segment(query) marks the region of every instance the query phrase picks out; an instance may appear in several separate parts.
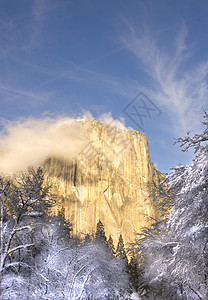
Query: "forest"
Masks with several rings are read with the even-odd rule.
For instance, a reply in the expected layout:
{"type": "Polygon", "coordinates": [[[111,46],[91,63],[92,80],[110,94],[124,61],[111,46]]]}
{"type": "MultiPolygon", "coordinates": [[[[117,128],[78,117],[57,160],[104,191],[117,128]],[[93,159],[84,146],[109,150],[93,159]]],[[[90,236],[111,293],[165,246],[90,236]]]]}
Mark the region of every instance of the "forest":
{"type": "Polygon", "coordinates": [[[205,127],[204,132],[190,136],[189,132],[186,137],[177,139],[175,142],[180,144],[184,152],[193,147],[196,154],[191,166],[177,165],[172,170],[158,186],[146,186],[149,190],[149,195],[160,213],[158,219],[152,220],[151,226],[143,228],[141,233],[136,234],[134,243],[125,246],[121,234],[118,243],[115,247],[111,236],[106,237],[104,227],[101,221],[98,222],[95,234],[89,233],[81,238],[73,235],[72,224],[64,219],[64,211],[60,209],[58,215],[52,215],[52,208],[56,201],[56,196],[52,192],[52,183],[45,180],[43,170],[39,168],[28,167],[27,172],[20,172],[12,176],[0,176],[1,222],[0,226],[1,244],[1,299],[6,300],[25,299],[55,299],[94,299],[98,300],[107,299],[176,300],[191,300],[208,299],[208,165],[208,115],[205,111],[203,123],[205,127]]]}

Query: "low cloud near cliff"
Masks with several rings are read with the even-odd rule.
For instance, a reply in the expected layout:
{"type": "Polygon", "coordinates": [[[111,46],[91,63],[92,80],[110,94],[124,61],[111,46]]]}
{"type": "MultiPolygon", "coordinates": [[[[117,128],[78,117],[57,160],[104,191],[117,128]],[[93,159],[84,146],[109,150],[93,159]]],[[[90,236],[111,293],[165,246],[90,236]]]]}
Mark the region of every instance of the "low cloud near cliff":
{"type": "MultiPolygon", "coordinates": [[[[46,159],[51,156],[55,156],[70,160],[76,157],[82,150],[88,142],[86,131],[84,126],[80,126],[81,122],[75,122],[74,119],[66,117],[61,117],[51,118],[47,117],[38,119],[30,118],[13,122],[7,120],[4,124],[4,128],[0,134],[0,172],[7,173],[13,173],[17,171],[26,169],[28,165],[38,166],[46,159]]],[[[120,120],[114,120],[110,114],[106,114],[101,116],[99,120],[117,127],[124,128],[126,127],[120,120]]],[[[93,117],[88,113],[83,116],[83,118],[93,119],[93,117]]]]}
{"type": "Polygon", "coordinates": [[[6,173],[12,173],[27,168],[28,165],[32,165],[37,166],[48,157],[54,155],[65,158],[71,159],[78,154],[86,141],[83,129],[70,118],[60,118],[31,119],[31,118],[22,121],[12,122],[6,122],[4,125],[4,130],[1,134],[0,145],[1,152],[0,159],[0,171],[6,173]]]}

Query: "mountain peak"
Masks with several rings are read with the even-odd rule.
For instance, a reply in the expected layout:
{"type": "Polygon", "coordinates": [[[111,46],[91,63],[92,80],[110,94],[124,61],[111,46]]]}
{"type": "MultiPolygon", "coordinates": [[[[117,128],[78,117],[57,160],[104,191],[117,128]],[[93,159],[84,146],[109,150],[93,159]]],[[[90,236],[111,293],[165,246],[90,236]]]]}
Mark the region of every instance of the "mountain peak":
{"type": "Polygon", "coordinates": [[[147,183],[158,182],[164,177],[154,166],[150,158],[149,154],[147,137],[143,133],[130,129],[119,127],[99,121],[88,119],[76,119],[75,122],[83,127],[83,131],[86,137],[86,142],[74,159],[68,160],[55,157],[50,157],[44,164],[46,175],[51,178],[55,185],[56,192],[59,196],[60,202],[58,206],[54,208],[56,212],[61,205],[64,209],[66,218],[73,224],[73,232],[77,235],[91,233],[95,233],[97,221],[101,220],[105,227],[106,234],[112,236],[116,243],[121,233],[126,243],[131,242],[135,239],[134,233],[140,231],[142,227],[148,224],[149,217],[156,217],[156,212],[154,207],[148,198],[148,193],[145,187],[147,183]]]}

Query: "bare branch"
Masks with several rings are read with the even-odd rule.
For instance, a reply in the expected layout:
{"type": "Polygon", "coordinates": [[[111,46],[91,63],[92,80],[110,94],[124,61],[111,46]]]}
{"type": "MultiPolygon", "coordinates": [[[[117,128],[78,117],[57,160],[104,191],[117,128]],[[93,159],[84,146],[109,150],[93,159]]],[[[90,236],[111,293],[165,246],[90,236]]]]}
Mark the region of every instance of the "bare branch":
{"type": "Polygon", "coordinates": [[[25,249],[29,247],[34,246],[34,244],[26,244],[24,245],[20,245],[8,251],[8,255],[9,255],[14,252],[21,249],[25,249]]]}
{"type": "Polygon", "coordinates": [[[187,132],[187,136],[183,138],[176,138],[174,144],[175,144],[179,143],[182,148],[183,153],[184,152],[188,151],[189,148],[194,148],[194,153],[198,152],[202,148],[201,144],[208,141],[208,114],[205,110],[203,115],[204,121],[201,123],[205,126],[206,126],[205,130],[200,134],[194,134],[191,138],[190,133],[191,132],[187,132]]]}

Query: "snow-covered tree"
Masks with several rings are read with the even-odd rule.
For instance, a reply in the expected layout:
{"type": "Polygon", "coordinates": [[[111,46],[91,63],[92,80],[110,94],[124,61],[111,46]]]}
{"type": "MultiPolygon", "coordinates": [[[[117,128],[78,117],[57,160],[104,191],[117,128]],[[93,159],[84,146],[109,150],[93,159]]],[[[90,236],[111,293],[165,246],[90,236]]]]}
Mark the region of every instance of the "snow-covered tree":
{"type": "Polygon", "coordinates": [[[91,299],[126,299],[122,296],[129,295],[128,291],[129,285],[129,278],[127,273],[125,269],[125,265],[119,260],[113,257],[109,251],[106,251],[106,246],[101,244],[95,243],[90,244],[79,249],[78,271],[77,271],[73,287],[74,296],[80,295],[81,291],[83,296],[79,299],[88,299],[88,297],[91,299]]]}
{"type": "Polygon", "coordinates": [[[53,221],[42,230],[42,239],[44,243],[42,250],[36,257],[36,268],[31,281],[35,284],[32,290],[35,299],[69,299],[73,300],[78,299],[130,299],[129,284],[129,276],[125,269],[124,263],[114,257],[105,245],[96,241],[89,243],[74,243],[73,238],[69,243],[60,242],[57,228],[57,224],[53,221]]]}
{"type": "Polygon", "coordinates": [[[0,178],[0,190],[1,212],[1,263],[0,270],[1,274],[12,268],[14,272],[19,272],[20,268],[28,267],[27,266],[26,258],[31,255],[34,246],[33,237],[33,233],[34,229],[41,217],[43,217],[46,211],[48,211],[52,203],[50,192],[50,186],[44,181],[44,177],[41,168],[36,169],[30,167],[26,173],[21,172],[15,175],[13,178],[5,177],[0,178]]]}
{"type": "Polygon", "coordinates": [[[156,208],[155,209],[156,214],[154,219],[149,217],[151,223],[152,222],[156,222],[160,220],[167,220],[169,214],[174,204],[175,195],[175,191],[174,188],[167,188],[167,177],[166,177],[162,179],[162,175],[161,177],[162,181],[158,183],[154,181],[150,183],[146,183],[145,188],[148,194],[148,198],[145,200],[151,201],[152,205],[156,208]]]}
{"type": "Polygon", "coordinates": [[[168,218],[167,222],[162,221],[154,223],[150,228],[144,228],[142,233],[137,240],[136,247],[138,253],[142,255],[143,280],[142,284],[146,292],[145,299],[155,299],[203,300],[208,299],[208,280],[207,276],[208,272],[208,146],[206,142],[208,141],[208,116],[205,112],[205,120],[203,123],[206,127],[205,131],[201,134],[196,134],[192,137],[189,136],[176,140],[185,146],[184,150],[194,147],[198,154],[194,159],[192,165],[188,166],[177,165],[173,170],[166,178],[168,185],[168,189],[174,191],[174,205],[168,218]]]}
{"type": "Polygon", "coordinates": [[[206,127],[202,133],[197,133],[192,136],[190,136],[190,132],[188,132],[186,136],[183,138],[181,138],[181,137],[175,140],[175,144],[178,143],[180,144],[180,147],[182,147],[182,151],[184,152],[189,150],[190,148],[194,148],[194,152],[197,153],[199,150],[204,148],[204,145],[206,145],[208,141],[208,114],[205,110],[204,112],[203,119],[204,119],[201,123],[206,127]]]}
{"type": "MultiPolygon", "coordinates": [[[[3,288],[2,295],[4,300],[21,299],[34,300],[38,299],[42,300],[87,299],[131,299],[131,293],[132,291],[129,280],[129,275],[126,270],[126,266],[123,260],[115,258],[105,242],[104,227],[99,225],[101,239],[89,240],[89,242],[84,242],[71,236],[71,225],[64,218],[63,212],[59,212],[58,216],[50,216],[50,218],[41,218],[38,213],[34,219],[30,215],[22,216],[17,224],[13,221],[12,224],[13,228],[21,228],[13,242],[16,246],[18,240],[23,247],[28,239],[31,241],[31,246],[27,242],[26,247],[19,257],[7,258],[3,274],[2,287],[3,288]],[[31,227],[30,234],[25,235],[25,241],[22,232],[23,221],[31,227]],[[13,272],[16,268],[18,272],[13,272]],[[18,270],[19,265],[21,269],[18,270]]],[[[26,211],[41,211],[37,205],[36,210],[28,209],[26,211]]],[[[135,293],[132,299],[136,299],[135,293]]]]}

